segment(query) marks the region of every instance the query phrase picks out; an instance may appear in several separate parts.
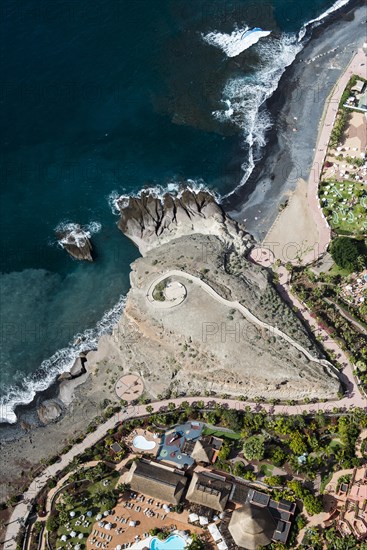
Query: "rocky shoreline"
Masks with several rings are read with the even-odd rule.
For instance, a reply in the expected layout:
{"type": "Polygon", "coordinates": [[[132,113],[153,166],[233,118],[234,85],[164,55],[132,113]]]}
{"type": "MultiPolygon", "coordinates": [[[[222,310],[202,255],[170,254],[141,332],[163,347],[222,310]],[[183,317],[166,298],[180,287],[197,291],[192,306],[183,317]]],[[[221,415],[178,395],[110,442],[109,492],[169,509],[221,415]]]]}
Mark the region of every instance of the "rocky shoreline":
{"type": "MultiPolygon", "coordinates": [[[[35,467],[41,458],[40,448],[45,457],[52,455],[78,433],[85,432],[86,428],[107,399],[112,403],[118,402],[113,390],[113,380],[126,368],[131,368],[131,354],[126,346],[126,363],[120,367],[112,364],[119,355],[118,343],[111,353],[110,341],[107,346],[108,336],[103,336],[100,341],[98,351],[90,351],[91,364],[95,366],[76,378],[56,382],[47,390],[37,395],[31,404],[17,407],[19,422],[15,425],[0,425],[1,448],[3,459],[2,474],[15,485],[22,486],[22,481],[16,471],[35,467]],[[57,400],[62,391],[67,402],[68,388],[72,388],[75,396],[59,417],[57,405],[46,417],[52,422],[42,427],[36,410],[49,401],[57,400]],[[112,365],[97,364],[97,359],[105,353],[108,347],[112,365]],[[23,447],[22,457],[19,456],[19,442],[21,438],[23,447]],[[111,370],[107,378],[105,367],[111,370]],[[83,385],[77,387],[77,380],[83,385]],[[53,422],[56,418],[60,418],[59,422],[53,422]]],[[[272,136],[264,153],[268,163],[261,163],[246,186],[219,207],[210,201],[195,200],[189,208],[194,210],[195,228],[191,230],[191,234],[206,227],[204,234],[213,231],[212,221],[207,225],[208,218],[213,215],[218,227],[222,227],[222,236],[237,235],[243,240],[241,225],[232,221],[227,223],[226,211],[231,210],[236,220],[243,221],[247,216],[246,229],[260,238],[277,213],[274,205],[282,201],[282,192],[294,184],[290,174],[294,165],[299,162],[304,174],[310,169],[312,146],[299,143],[304,148],[303,156],[293,158],[289,151],[289,144],[295,137],[288,123],[297,106],[295,91],[291,92],[289,82],[297,82],[306,67],[315,68],[305,63],[322,49],[339,40],[341,49],[347,45],[346,30],[339,29],[339,33],[330,37],[324,31],[330,25],[331,31],[343,23],[328,21],[320,27],[295,64],[286,70],[278,90],[269,103],[271,110],[282,107],[272,132],[272,136]],[[284,172],[280,167],[271,180],[270,173],[276,164],[288,156],[292,160],[283,166],[289,167],[288,177],[284,179],[284,172]],[[265,214],[259,231],[259,222],[254,222],[259,203],[265,214]],[[285,138],[287,143],[284,154],[280,154],[285,138]],[[258,183],[265,180],[266,192],[258,183]],[[241,209],[235,210],[239,203],[246,205],[241,209]]],[[[158,223],[153,232],[156,236],[163,229],[168,235],[172,232],[177,216],[177,204],[167,198],[163,209],[156,203],[150,204],[145,213],[150,212],[158,223]]],[[[327,89],[320,91],[320,98],[316,105],[313,122],[308,131],[302,137],[313,145],[324,102],[322,97],[327,95],[327,89]]],[[[136,230],[136,243],[139,247],[138,238],[148,237],[139,222],[133,229],[128,217],[120,221],[120,228],[132,235],[136,230]]],[[[333,54],[320,58],[319,71],[323,73],[333,54]]],[[[188,218],[187,228],[192,224],[192,212],[182,210],[179,216],[188,218]]],[[[348,52],[340,55],[340,63],[349,61],[348,52]]],[[[357,0],[353,3],[353,10],[359,10],[361,2],[357,0]]],[[[328,80],[329,85],[335,79],[341,66],[328,80]]],[[[144,366],[137,364],[136,369],[144,373],[144,366]]],[[[125,316],[128,322],[130,313],[128,307],[125,316]]],[[[132,212],[137,205],[131,201],[132,212]]],[[[295,146],[292,154],[300,150],[295,146]]],[[[127,328],[118,326],[117,331],[127,328]]],[[[10,488],[3,487],[5,494],[10,488]]]]}

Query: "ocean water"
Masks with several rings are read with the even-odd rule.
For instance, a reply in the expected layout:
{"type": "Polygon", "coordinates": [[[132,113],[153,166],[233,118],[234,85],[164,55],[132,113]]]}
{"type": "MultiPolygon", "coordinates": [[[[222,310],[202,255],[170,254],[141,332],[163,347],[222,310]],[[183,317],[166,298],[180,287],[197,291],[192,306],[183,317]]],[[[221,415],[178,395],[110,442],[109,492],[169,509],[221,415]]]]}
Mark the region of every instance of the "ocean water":
{"type": "Polygon", "coordinates": [[[1,342],[0,419],[15,422],[15,404],[30,402],[38,390],[45,389],[58,373],[68,369],[81,349],[88,349],[119,318],[129,286],[129,265],[139,253],[117,228],[112,199],[120,194],[138,193],[143,187],[154,187],[158,193],[190,179],[192,186],[205,186],[223,197],[246,181],[266,140],[266,132],[272,121],[263,104],[276,88],[281,75],[303,46],[308,22],[322,17],[348,0],[304,0],[225,0],[3,0],[1,11],[1,42],[0,72],[2,79],[0,109],[1,139],[1,221],[0,242],[1,342]],[[92,264],[73,261],[57,242],[54,229],[65,223],[80,223],[90,230],[97,260],[92,264]]]}

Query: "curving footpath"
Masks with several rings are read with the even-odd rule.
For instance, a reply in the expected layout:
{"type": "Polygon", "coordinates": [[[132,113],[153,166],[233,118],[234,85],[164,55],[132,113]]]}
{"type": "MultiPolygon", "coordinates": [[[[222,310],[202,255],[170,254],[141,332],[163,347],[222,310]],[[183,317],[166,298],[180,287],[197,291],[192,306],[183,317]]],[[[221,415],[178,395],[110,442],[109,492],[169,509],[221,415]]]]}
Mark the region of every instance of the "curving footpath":
{"type": "Polygon", "coordinates": [[[216,300],[229,308],[236,309],[246,318],[252,323],[280,337],[290,344],[307,357],[310,361],[318,363],[325,367],[329,367],[335,373],[336,371],[333,365],[323,359],[319,359],[311,354],[311,353],[286,334],[277,328],[260,320],[238,301],[230,301],[224,298],[220,295],[208,284],[199,278],[180,270],[170,270],[156,279],[150,286],[147,293],[148,300],[158,307],[161,307],[161,302],[154,301],[153,296],[153,291],[157,284],[169,277],[175,276],[191,280],[197,284],[212,297],[216,300]]]}
{"type": "MultiPolygon", "coordinates": [[[[17,545],[15,541],[21,527],[28,518],[31,508],[30,502],[34,499],[41,489],[45,487],[49,479],[65,468],[75,457],[94,445],[107,434],[108,430],[114,428],[120,423],[127,420],[142,417],[148,415],[146,405],[130,405],[123,412],[117,413],[104,423],[98,426],[94,433],[88,434],[82,442],[74,445],[70,451],[62,455],[59,462],[49,466],[35,479],[23,494],[23,499],[15,507],[8,522],[4,545],[4,550],[16,550],[17,545]]],[[[350,366],[348,373],[348,393],[343,399],[324,403],[316,403],[289,405],[279,405],[251,403],[234,399],[223,399],[212,397],[193,397],[169,399],[151,403],[152,414],[168,407],[169,402],[175,404],[178,409],[184,401],[190,404],[202,402],[204,407],[216,404],[240,411],[249,410],[256,412],[263,410],[272,414],[298,414],[307,413],[314,414],[319,411],[332,412],[336,408],[352,409],[359,406],[367,411],[367,399],[361,395],[353,377],[352,368],[348,360],[344,357],[350,366]]],[[[261,327],[272,331],[298,349],[311,360],[325,365],[323,361],[316,358],[296,342],[276,328],[261,321],[237,301],[229,301],[220,296],[213,288],[199,278],[178,270],[172,270],[157,278],[148,290],[147,296],[149,297],[155,286],[162,280],[170,276],[178,276],[194,281],[215,299],[227,306],[235,308],[243,314],[247,319],[261,327]]],[[[292,296],[293,304],[300,308],[305,307],[292,296]]],[[[287,288],[283,281],[283,287],[287,288]]],[[[335,343],[337,351],[339,349],[335,343]]]]}

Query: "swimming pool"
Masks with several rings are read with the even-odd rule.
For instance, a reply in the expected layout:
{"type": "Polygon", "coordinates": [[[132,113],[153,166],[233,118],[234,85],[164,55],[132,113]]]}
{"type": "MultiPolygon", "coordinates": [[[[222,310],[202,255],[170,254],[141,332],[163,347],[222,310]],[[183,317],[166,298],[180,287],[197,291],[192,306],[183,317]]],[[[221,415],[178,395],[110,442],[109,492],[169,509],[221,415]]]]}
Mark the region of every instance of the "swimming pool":
{"type": "Polygon", "coordinates": [[[137,435],[133,440],[133,445],[136,449],[143,450],[152,450],[156,447],[156,443],[154,441],[148,440],[143,436],[141,435],[137,435]]]}
{"type": "Polygon", "coordinates": [[[177,535],[170,535],[166,540],[162,541],[155,537],[152,540],[150,546],[150,550],[184,550],[186,545],[185,541],[181,536],[177,535]]]}

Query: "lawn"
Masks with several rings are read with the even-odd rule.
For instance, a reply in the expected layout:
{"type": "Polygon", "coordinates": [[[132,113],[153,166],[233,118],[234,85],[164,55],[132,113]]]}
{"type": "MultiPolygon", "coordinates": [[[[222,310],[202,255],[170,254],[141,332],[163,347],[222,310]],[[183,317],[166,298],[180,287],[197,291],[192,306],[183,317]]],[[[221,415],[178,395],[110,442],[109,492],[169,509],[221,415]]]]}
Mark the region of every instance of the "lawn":
{"type": "Polygon", "coordinates": [[[223,437],[228,439],[237,440],[241,439],[241,435],[238,433],[233,431],[221,430],[220,428],[210,427],[209,427],[205,426],[202,432],[203,435],[211,435],[219,438],[223,438],[223,437]]]}
{"type": "Polygon", "coordinates": [[[323,212],[327,219],[332,229],[338,232],[350,234],[367,233],[367,190],[362,182],[346,180],[342,182],[328,180],[321,182],[319,192],[320,199],[323,212]]]}
{"type": "MultiPolygon", "coordinates": [[[[86,540],[91,532],[92,526],[95,522],[96,514],[104,512],[106,508],[98,503],[98,499],[94,497],[101,490],[110,490],[115,487],[119,478],[119,473],[114,471],[109,475],[105,476],[102,480],[83,485],[82,490],[75,495],[75,499],[72,505],[67,505],[67,509],[68,515],[71,511],[75,511],[75,517],[69,517],[69,528],[64,525],[60,526],[57,533],[58,540],[57,543],[58,548],[66,547],[70,542],[73,546],[77,544],[85,544],[86,540]],[[82,521],[80,525],[76,525],[80,520],[81,515],[85,515],[85,520],[88,525],[82,521]],[[59,538],[65,534],[68,538],[67,542],[63,543],[59,538]],[[77,537],[70,538],[70,531],[76,531],[77,537]],[[106,480],[110,480],[108,486],[104,486],[102,482],[106,480]],[[87,517],[86,514],[89,510],[93,513],[92,517],[87,517]],[[83,534],[83,538],[79,540],[78,536],[81,532],[83,534]]],[[[66,493],[69,491],[66,488],[66,493]]]]}
{"type": "Polygon", "coordinates": [[[337,265],[338,264],[333,264],[333,265],[328,272],[328,275],[335,276],[339,275],[343,278],[344,278],[348,277],[351,273],[351,271],[343,268],[337,265]]]}
{"type": "Polygon", "coordinates": [[[339,448],[342,448],[343,446],[340,441],[339,439],[333,439],[329,444],[329,448],[335,451],[339,448]]]}
{"type": "Polygon", "coordinates": [[[273,475],[273,473],[274,465],[267,463],[262,463],[260,464],[259,465],[259,472],[261,472],[264,476],[268,477],[272,475],[273,475]]]}

